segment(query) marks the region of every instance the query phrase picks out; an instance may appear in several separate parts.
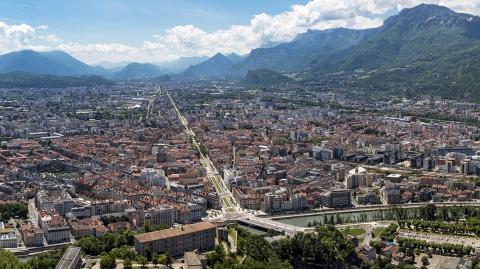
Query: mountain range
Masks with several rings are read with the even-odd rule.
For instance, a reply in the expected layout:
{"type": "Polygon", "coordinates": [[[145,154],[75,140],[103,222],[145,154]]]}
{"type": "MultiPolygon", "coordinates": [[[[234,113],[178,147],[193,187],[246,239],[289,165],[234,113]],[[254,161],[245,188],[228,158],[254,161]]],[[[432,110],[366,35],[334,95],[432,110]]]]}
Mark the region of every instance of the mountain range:
{"type": "MultiPolygon", "coordinates": [[[[121,69],[117,65],[115,70],[86,64],[61,51],[37,52],[29,50],[10,53],[0,56],[0,73],[19,71],[35,74],[68,75],[98,75],[115,79],[145,79],[162,78],[166,74],[170,74],[169,79],[179,78],[205,79],[223,77],[242,77],[252,70],[263,70],[256,73],[250,73],[250,79],[266,73],[266,68],[281,74],[288,74],[296,80],[309,79],[319,76],[338,76],[340,80],[346,78],[362,87],[384,89],[397,88],[419,90],[427,92],[439,92],[444,95],[471,97],[480,101],[480,18],[473,15],[455,12],[443,6],[422,4],[413,8],[403,10],[397,15],[387,18],[381,27],[359,30],[341,28],[322,30],[311,30],[299,35],[290,42],[252,50],[247,56],[217,54],[209,58],[203,57],[182,58],[171,62],[151,64],[130,63],[121,69]],[[180,75],[171,76],[172,72],[180,75]]],[[[270,77],[277,77],[276,73],[268,73],[270,77]]]]}
{"type": "Polygon", "coordinates": [[[154,63],[154,64],[158,66],[170,74],[178,74],[184,72],[189,66],[198,64],[209,59],[209,57],[205,56],[201,56],[197,57],[193,56],[195,57],[182,57],[176,60],[171,61],[154,63]]]}
{"type": "Polygon", "coordinates": [[[39,52],[31,50],[24,50],[22,51],[12,52],[0,56],[0,73],[18,72],[22,72],[34,74],[66,75],[90,75],[94,74],[99,75],[104,75],[107,71],[100,67],[93,67],[78,60],[66,53],[61,51],[39,52]]]}
{"type": "Polygon", "coordinates": [[[413,8],[402,10],[399,14],[386,19],[381,27],[362,30],[352,30],[340,28],[321,31],[310,31],[299,36],[291,42],[268,48],[254,50],[241,62],[233,66],[225,75],[243,76],[248,70],[266,68],[285,73],[294,73],[297,79],[307,79],[323,75],[353,78],[353,82],[363,87],[382,89],[407,89],[413,92],[433,93],[453,97],[459,97],[480,101],[480,17],[462,13],[457,13],[443,6],[422,4],[413,8]]]}
{"type": "Polygon", "coordinates": [[[387,19],[374,36],[356,45],[337,53],[334,53],[310,66],[311,74],[344,72],[353,75],[359,85],[375,87],[382,89],[403,87],[426,92],[439,93],[446,96],[471,97],[473,99],[480,100],[480,42],[480,18],[476,16],[454,12],[447,8],[439,6],[423,4],[414,8],[404,10],[397,15],[387,19]]]}
{"type": "Polygon", "coordinates": [[[262,69],[270,69],[282,72],[296,72],[306,69],[316,61],[333,53],[338,52],[355,45],[373,36],[377,31],[376,29],[356,30],[341,28],[322,30],[310,30],[305,33],[299,35],[291,42],[282,44],[272,47],[255,49],[242,61],[231,68],[228,73],[229,75],[242,76],[246,74],[249,70],[262,69]]]}
{"type": "Polygon", "coordinates": [[[106,62],[100,63],[106,67],[99,65],[92,66],[84,63],[65,52],[61,51],[57,51],[39,52],[31,50],[21,50],[0,55],[0,73],[26,73],[38,75],[71,76],[80,76],[91,75],[102,76],[106,78],[118,80],[147,79],[155,78],[166,74],[181,73],[189,66],[197,64],[208,59],[208,57],[186,57],[173,61],[155,64],[149,63],[136,63],[138,62],[129,63],[125,62],[117,63],[106,62]]]}

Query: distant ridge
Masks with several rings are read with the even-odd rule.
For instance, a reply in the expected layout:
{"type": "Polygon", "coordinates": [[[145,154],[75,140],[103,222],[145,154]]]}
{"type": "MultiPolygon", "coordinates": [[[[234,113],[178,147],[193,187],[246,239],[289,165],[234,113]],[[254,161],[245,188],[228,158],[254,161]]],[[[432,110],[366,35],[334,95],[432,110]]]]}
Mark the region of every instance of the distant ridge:
{"type": "Polygon", "coordinates": [[[126,80],[135,79],[149,79],[165,74],[159,67],[153,64],[147,63],[140,63],[134,62],[129,64],[119,71],[115,73],[113,77],[116,79],[128,79],[126,80]]]}
{"type": "Polygon", "coordinates": [[[220,53],[217,53],[212,57],[205,61],[195,65],[190,66],[184,71],[183,75],[188,78],[210,78],[215,77],[224,76],[226,73],[234,64],[242,59],[240,55],[232,54],[226,56],[220,53]]]}
{"type": "Polygon", "coordinates": [[[409,89],[413,92],[433,93],[448,97],[460,97],[469,100],[480,101],[480,18],[470,14],[457,13],[445,7],[423,4],[416,7],[403,10],[398,15],[388,18],[380,28],[378,34],[369,39],[338,54],[333,55],[311,66],[310,74],[342,72],[353,74],[359,86],[381,89],[409,89]]]}
{"type": "Polygon", "coordinates": [[[0,74],[0,88],[60,88],[69,87],[92,86],[96,86],[103,85],[107,86],[113,84],[113,82],[102,77],[93,75],[71,76],[43,75],[26,73],[22,72],[14,72],[10,73],[4,73],[0,74]]]}
{"type": "Polygon", "coordinates": [[[176,60],[172,61],[163,62],[155,63],[154,64],[158,66],[165,71],[170,74],[175,74],[182,73],[186,70],[185,69],[192,65],[195,65],[209,59],[209,57],[203,56],[199,57],[182,57],[176,60]]]}
{"type": "Polygon", "coordinates": [[[31,50],[23,50],[21,51],[11,52],[0,56],[0,73],[21,72],[25,72],[35,74],[67,75],[105,75],[106,70],[102,68],[90,66],[78,60],[66,53],[62,51],[38,52],[31,50]]]}
{"type": "Polygon", "coordinates": [[[268,48],[254,49],[244,60],[233,66],[226,74],[242,78],[249,70],[266,69],[294,75],[296,79],[308,79],[326,75],[337,76],[341,79],[347,78],[360,87],[382,90],[386,89],[407,90],[416,93],[437,94],[448,97],[459,97],[480,102],[480,17],[473,15],[455,12],[443,6],[422,4],[415,7],[402,10],[399,14],[386,19],[383,25],[374,29],[356,30],[340,28],[321,31],[308,31],[298,36],[293,41],[268,48]]]}
{"type": "Polygon", "coordinates": [[[342,28],[322,30],[310,30],[305,33],[299,35],[291,42],[282,44],[272,47],[255,49],[242,61],[232,67],[228,74],[236,76],[244,76],[249,70],[262,69],[268,69],[280,72],[296,72],[306,69],[320,59],[328,56],[333,53],[338,52],[357,44],[364,40],[369,38],[375,34],[377,30],[373,29],[361,30],[354,30],[342,28]]]}

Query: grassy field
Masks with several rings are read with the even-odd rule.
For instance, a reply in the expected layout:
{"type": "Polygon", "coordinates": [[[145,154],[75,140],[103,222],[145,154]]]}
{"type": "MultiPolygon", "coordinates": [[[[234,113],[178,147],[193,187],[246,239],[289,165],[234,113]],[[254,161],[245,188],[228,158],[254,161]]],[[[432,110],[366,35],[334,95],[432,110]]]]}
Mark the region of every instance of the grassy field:
{"type": "Polygon", "coordinates": [[[363,229],[359,228],[351,228],[349,229],[344,229],[342,232],[342,233],[347,234],[349,234],[353,236],[359,237],[359,236],[364,234],[367,232],[363,229]]]}
{"type": "Polygon", "coordinates": [[[212,181],[217,192],[221,192],[221,190],[219,185],[216,179],[214,178],[216,177],[211,176],[210,179],[211,177],[211,181],[212,181]]]}
{"type": "Polygon", "coordinates": [[[373,235],[374,237],[378,237],[383,231],[385,231],[386,228],[375,228],[373,231],[373,235]]]}
{"type": "Polygon", "coordinates": [[[228,198],[226,197],[222,197],[222,200],[224,204],[227,208],[231,208],[232,206],[228,198]]]}

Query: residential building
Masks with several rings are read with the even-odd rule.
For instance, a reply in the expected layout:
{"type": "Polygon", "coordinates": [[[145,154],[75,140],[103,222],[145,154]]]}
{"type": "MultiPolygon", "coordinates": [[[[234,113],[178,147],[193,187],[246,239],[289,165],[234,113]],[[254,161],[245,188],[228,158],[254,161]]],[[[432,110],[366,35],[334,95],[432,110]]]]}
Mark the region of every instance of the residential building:
{"type": "Polygon", "coordinates": [[[49,245],[50,244],[54,244],[58,243],[67,242],[71,240],[71,236],[70,229],[65,220],[65,219],[54,210],[52,211],[39,211],[39,223],[44,231],[45,237],[49,245]]]}
{"type": "Polygon", "coordinates": [[[28,224],[23,224],[20,229],[20,232],[22,236],[22,239],[26,247],[39,247],[44,245],[44,232],[41,228],[37,227],[35,227],[30,223],[26,223],[28,224]]]}
{"type": "Polygon", "coordinates": [[[17,234],[15,230],[11,228],[5,228],[2,221],[1,223],[0,221],[0,248],[16,248],[18,245],[18,241],[17,234]]]}
{"type": "Polygon", "coordinates": [[[62,215],[69,213],[75,205],[73,200],[69,193],[63,189],[57,186],[50,186],[45,189],[39,190],[35,198],[35,202],[36,206],[39,210],[48,210],[55,209],[62,215]]]}
{"type": "Polygon", "coordinates": [[[150,225],[153,226],[160,225],[164,225],[170,227],[172,227],[175,222],[175,219],[176,211],[174,207],[167,205],[162,205],[152,208],[148,209],[145,214],[145,221],[149,220],[150,225]]]}
{"type": "Polygon", "coordinates": [[[169,253],[173,256],[181,256],[184,252],[196,250],[203,251],[213,250],[215,245],[216,229],[216,225],[209,222],[201,222],[199,223],[186,225],[176,228],[134,235],[134,242],[135,250],[139,253],[144,253],[145,249],[148,248],[155,252],[162,253],[169,253]]]}

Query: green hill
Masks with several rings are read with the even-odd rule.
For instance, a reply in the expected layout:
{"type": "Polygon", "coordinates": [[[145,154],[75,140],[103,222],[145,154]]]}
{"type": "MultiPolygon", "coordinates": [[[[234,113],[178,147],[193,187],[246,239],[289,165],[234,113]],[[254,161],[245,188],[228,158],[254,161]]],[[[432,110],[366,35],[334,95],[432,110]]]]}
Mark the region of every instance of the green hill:
{"type": "Polygon", "coordinates": [[[287,83],[293,81],[286,76],[274,71],[266,69],[260,69],[256,70],[249,70],[247,74],[240,83],[250,86],[268,86],[282,84],[287,83]]]}
{"type": "Polygon", "coordinates": [[[111,81],[99,76],[67,76],[45,75],[40,75],[25,73],[17,72],[12,73],[0,74],[0,88],[53,88],[72,87],[85,86],[108,85],[113,85],[112,81],[111,81]]]}
{"type": "Polygon", "coordinates": [[[414,8],[404,10],[399,14],[386,20],[375,36],[313,65],[313,74],[343,72],[353,75],[359,85],[373,87],[381,89],[399,89],[406,88],[424,93],[431,93],[454,97],[461,97],[480,102],[480,56],[480,18],[476,16],[454,12],[447,8],[439,6],[423,4],[414,8]]]}

